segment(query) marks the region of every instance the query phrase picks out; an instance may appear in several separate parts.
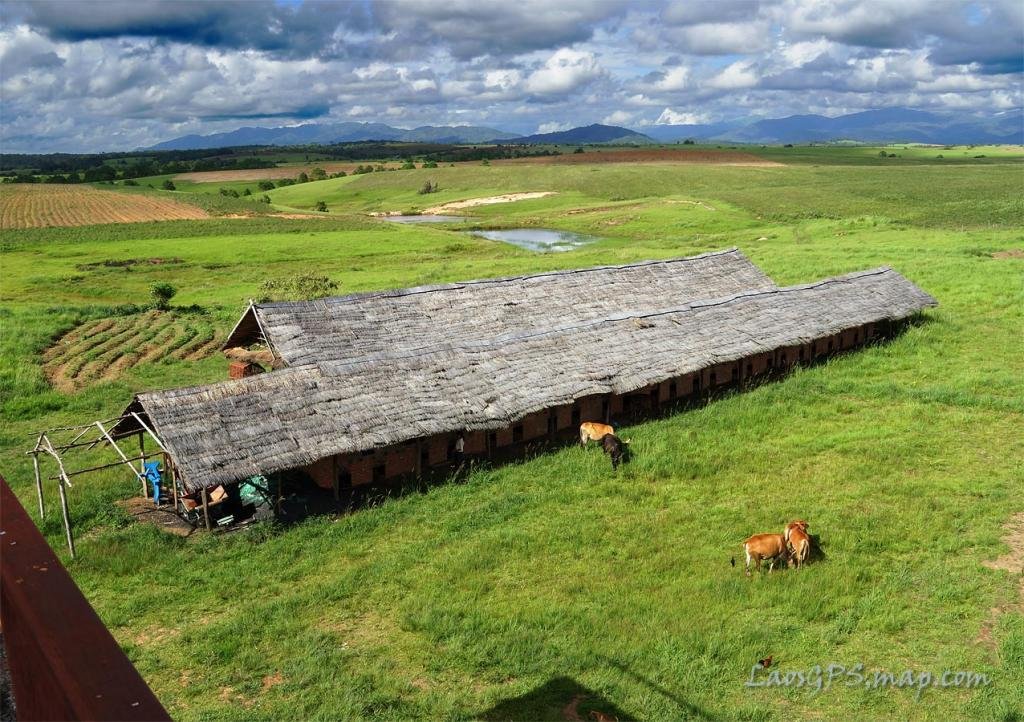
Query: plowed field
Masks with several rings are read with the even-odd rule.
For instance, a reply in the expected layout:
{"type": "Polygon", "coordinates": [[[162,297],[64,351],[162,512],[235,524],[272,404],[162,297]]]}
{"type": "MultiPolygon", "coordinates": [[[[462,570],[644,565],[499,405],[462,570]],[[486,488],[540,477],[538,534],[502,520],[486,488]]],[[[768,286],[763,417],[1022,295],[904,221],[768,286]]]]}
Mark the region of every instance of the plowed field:
{"type": "Polygon", "coordinates": [[[4,229],[120,223],[207,218],[209,214],[201,209],[173,199],[138,194],[99,190],[88,186],[48,184],[12,184],[0,186],[0,228],[4,229]]]}

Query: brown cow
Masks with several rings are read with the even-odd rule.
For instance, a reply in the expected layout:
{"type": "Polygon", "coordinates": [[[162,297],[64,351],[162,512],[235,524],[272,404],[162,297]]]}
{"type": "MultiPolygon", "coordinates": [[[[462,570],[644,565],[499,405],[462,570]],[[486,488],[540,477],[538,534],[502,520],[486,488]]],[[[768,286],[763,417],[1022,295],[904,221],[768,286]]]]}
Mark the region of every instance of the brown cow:
{"type": "Polygon", "coordinates": [[[746,560],[745,572],[748,578],[751,574],[750,567],[751,560],[755,560],[756,568],[759,572],[762,560],[769,560],[769,573],[773,570],[776,560],[787,561],[789,556],[789,551],[784,534],[756,534],[747,539],[743,544],[746,560]]]}
{"type": "Polygon", "coordinates": [[[597,422],[583,422],[579,428],[579,433],[581,446],[585,446],[591,440],[600,442],[606,435],[615,435],[615,430],[613,426],[597,422]]]}
{"type": "Polygon", "coordinates": [[[791,553],[792,558],[795,562],[797,569],[808,559],[810,553],[811,541],[807,533],[808,523],[802,520],[796,520],[786,525],[784,532],[784,537],[791,553]]]}

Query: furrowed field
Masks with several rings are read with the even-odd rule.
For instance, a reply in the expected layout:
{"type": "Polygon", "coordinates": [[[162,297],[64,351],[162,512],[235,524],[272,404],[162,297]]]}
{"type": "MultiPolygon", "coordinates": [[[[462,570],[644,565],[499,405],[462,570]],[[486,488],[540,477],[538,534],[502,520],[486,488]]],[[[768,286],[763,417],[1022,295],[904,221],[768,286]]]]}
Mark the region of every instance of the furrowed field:
{"type": "MultiPolygon", "coordinates": [[[[281,188],[268,192],[278,212],[307,211],[323,200],[330,212],[308,220],[267,216],[3,231],[0,469],[30,510],[35,506],[28,450],[34,430],[116,416],[136,391],[225,379],[227,362],[212,350],[265,279],[307,271],[326,273],[346,292],[692,254],[736,245],[781,285],[889,264],[937,298],[941,305],[900,337],[694,409],[628,428],[635,457],[615,474],[597,449],[562,448],[342,516],[184,540],[131,521],[113,502],[138,492],[127,472],[79,478],[69,495],[80,555],[68,568],[173,717],[183,719],[577,719],[595,708],[628,719],[1020,719],[1024,714],[1024,583],[1020,529],[1024,515],[1024,165],[1019,157],[882,159],[848,151],[766,149],[760,156],[781,165],[747,166],[665,163],[500,163],[368,174],[281,188]],[[368,212],[405,211],[513,191],[556,191],[543,199],[473,208],[470,228],[545,227],[596,234],[602,241],[569,253],[537,254],[439,227],[404,226],[366,217],[368,212]],[[869,689],[837,680],[828,688],[746,688],[754,662],[769,654],[782,674],[835,663],[867,674],[969,670],[991,677],[985,688],[869,689]],[[754,532],[778,531],[793,518],[808,519],[828,557],[803,569],[744,579],[740,542],[754,532]],[[143,309],[155,281],[178,287],[170,313],[143,309]],[[438,182],[438,193],[417,194],[427,179],[438,182]]],[[[41,525],[54,548],[64,553],[58,513],[41,525]]]]}

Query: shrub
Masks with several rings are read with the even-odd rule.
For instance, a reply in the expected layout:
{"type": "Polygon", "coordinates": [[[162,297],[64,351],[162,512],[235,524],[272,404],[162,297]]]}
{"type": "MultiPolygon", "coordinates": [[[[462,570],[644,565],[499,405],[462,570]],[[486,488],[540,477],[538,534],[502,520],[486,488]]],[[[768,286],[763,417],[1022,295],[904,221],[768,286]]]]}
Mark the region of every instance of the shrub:
{"type": "Polygon", "coordinates": [[[169,179],[165,179],[162,184],[161,189],[169,191],[175,191],[176,187],[174,183],[169,179]]]}
{"type": "Polygon", "coordinates": [[[123,182],[124,187],[125,186],[139,186],[138,182],[132,179],[128,179],[123,182]]]}
{"type": "Polygon", "coordinates": [[[268,195],[264,194],[259,200],[259,202],[269,204],[271,203],[271,199],[268,195]]]}
{"type": "Polygon", "coordinates": [[[246,196],[250,196],[253,194],[252,193],[251,189],[247,188],[245,188],[243,194],[241,195],[246,196]]]}
{"type": "Polygon", "coordinates": [[[273,190],[275,186],[274,182],[270,180],[260,180],[257,186],[260,191],[266,191],[273,190]]]}
{"type": "Polygon", "coordinates": [[[311,178],[314,180],[324,180],[328,178],[326,171],[322,168],[317,167],[311,170],[311,178]]]}
{"type": "Polygon", "coordinates": [[[177,291],[175,287],[168,283],[156,283],[151,286],[150,295],[153,300],[153,304],[156,309],[165,311],[170,308],[170,299],[176,295],[177,291]]]}
{"type": "Polygon", "coordinates": [[[419,190],[417,194],[423,195],[433,193],[438,191],[438,186],[436,182],[437,181],[427,180],[419,190]]]}
{"type": "Polygon", "coordinates": [[[307,273],[269,279],[264,281],[260,288],[260,302],[298,300],[307,300],[326,297],[334,294],[339,288],[338,283],[323,275],[307,273]]]}
{"type": "Polygon", "coordinates": [[[304,172],[300,172],[296,180],[296,182],[300,184],[309,182],[309,176],[304,172]]]}
{"type": "Polygon", "coordinates": [[[415,169],[415,163],[411,160],[407,160],[401,167],[402,170],[408,170],[415,169]]]}
{"type": "Polygon", "coordinates": [[[422,164],[421,168],[432,169],[438,167],[436,161],[432,160],[428,160],[422,164]]]}
{"type": "Polygon", "coordinates": [[[481,165],[484,166],[490,166],[490,162],[489,160],[485,158],[482,162],[481,165]]]}
{"type": "Polygon", "coordinates": [[[329,212],[326,203],[321,200],[316,202],[315,210],[319,212],[329,212]]]}

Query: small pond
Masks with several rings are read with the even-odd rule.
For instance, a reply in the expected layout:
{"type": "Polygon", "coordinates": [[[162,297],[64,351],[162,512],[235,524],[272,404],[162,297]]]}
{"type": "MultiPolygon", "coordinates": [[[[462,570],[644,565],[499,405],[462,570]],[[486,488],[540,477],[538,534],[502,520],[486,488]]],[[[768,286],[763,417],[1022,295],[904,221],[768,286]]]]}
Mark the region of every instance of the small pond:
{"type": "Polygon", "coordinates": [[[531,251],[548,252],[559,252],[570,251],[598,240],[597,237],[570,232],[547,229],[503,229],[501,230],[484,230],[468,232],[472,235],[483,237],[491,240],[509,243],[531,251]]]}
{"type": "Polygon", "coordinates": [[[450,215],[423,214],[421,215],[402,215],[380,216],[386,220],[398,223],[416,224],[423,223],[442,223],[463,222],[467,220],[467,217],[450,215]]]}

